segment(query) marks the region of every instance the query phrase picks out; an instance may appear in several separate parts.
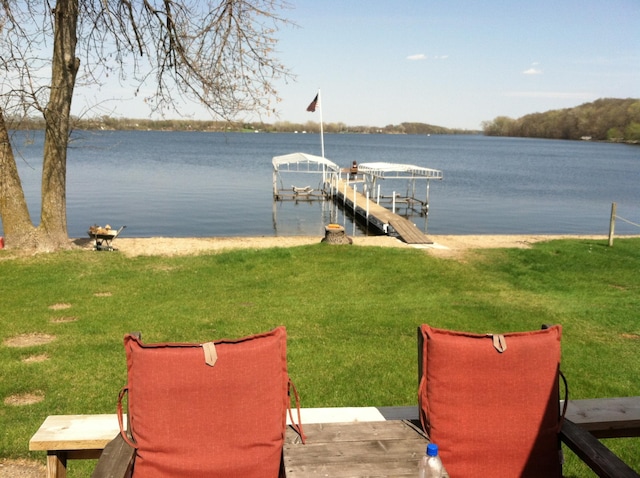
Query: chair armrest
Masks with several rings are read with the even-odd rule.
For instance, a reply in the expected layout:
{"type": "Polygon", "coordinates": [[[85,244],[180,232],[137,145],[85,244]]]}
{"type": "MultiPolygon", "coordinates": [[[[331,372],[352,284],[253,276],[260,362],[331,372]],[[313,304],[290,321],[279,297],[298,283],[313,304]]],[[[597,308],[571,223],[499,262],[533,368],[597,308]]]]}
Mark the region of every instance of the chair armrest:
{"type": "Polygon", "coordinates": [[[640,475],[632,469],[590,433],[569,420],[565,418],[560,434],[561,440],[601,478],[638,478],[640,475]]]}
{"type": "Polygon", "coordinates": [[[119,433],[104,449],[95,469],[90,477],[95,478],[130,478],[135,456],[135,449],[125,442],[119,433]]]}

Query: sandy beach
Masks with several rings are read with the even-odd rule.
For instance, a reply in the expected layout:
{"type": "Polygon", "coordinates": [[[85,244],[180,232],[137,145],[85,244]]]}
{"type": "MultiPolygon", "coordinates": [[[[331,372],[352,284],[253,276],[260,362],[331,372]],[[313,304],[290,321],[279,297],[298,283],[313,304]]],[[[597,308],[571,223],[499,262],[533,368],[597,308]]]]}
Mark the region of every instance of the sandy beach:
{"type": "MultiPolygon", "coordinates": [[[[121,237],[113,241],[113,246],[124,255],[132,257],[143,255],[158,255],[173,256],[217,252],[242,248],[257,249],[275,247],[289,247],[320,243],[322,236],[290,236],[282,237],[264,236],[262,237],[223,237],[201,238],[172,238],[168,237],[136,238],[121,237]]],[[[491,248],[527,248],[537,242],[558,239],[583,239],[606,240],[608,236],[602,235],[429,235],[434,244],[426,245],[409,245],[395,238],[387,236],[352,237],[354,246],[366,246],[409,248],[418,248],[433,256],[445,258],[461,258],[468,250],[491,248]]],[[[88,249],[92,249],[92,243],[87,239],[77,239],[76,244],[88,249]]]]}

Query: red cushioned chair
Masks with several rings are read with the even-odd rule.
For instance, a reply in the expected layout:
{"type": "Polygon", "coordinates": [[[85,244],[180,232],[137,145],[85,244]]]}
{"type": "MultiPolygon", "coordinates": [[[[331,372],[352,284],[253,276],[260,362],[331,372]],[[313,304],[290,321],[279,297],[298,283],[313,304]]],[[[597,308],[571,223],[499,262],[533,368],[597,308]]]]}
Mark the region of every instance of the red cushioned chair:
{"type": "Polygon", "coordinates": [[[560,440],[564,442],[600,476],[621,477],[638,477],[636,473],[608,450],[592,435],[563,418],[559,398],[559,379],[561,326],[545,327],[538,331],[504,334],[476,334],[439,329],[422,324],[418,330],[419,368],[419,408],[421,425],[434,443],[438,444],[442,460],[452,478],[479,477],[562,477],[562,468],[560,440]]]}
{"type": "Polygon", "coordinates": [[[92,477],[172,478],[200,477],[223,478],[232,477],[255,478],[276,478],[283,475],[282,454],[286,424],[286,414],[290,404],[286,356],[286,332],[283,326],[272,331],[235,340],[220,340],[203,344],[168,343],[143,344],[139,336],[127,335],[124,340],[127,359],[128,382],[120,395],[118,405],[121,433],[104,451],[92,477]],[[122,418],[122,400],[127,393],[128,425],[126,430],[122,418]]]}

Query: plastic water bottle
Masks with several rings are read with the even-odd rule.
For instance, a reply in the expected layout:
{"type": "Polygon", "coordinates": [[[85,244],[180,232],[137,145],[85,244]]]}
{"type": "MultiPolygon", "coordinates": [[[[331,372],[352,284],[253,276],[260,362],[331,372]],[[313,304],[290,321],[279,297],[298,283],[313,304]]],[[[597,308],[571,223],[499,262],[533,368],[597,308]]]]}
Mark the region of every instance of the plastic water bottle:
{"type": "Polygon", "coordinates": [[[438,447],[436,444],[430,443],[427,447],[425,455],[421,459],[419,463],[419,469],[418,478],[441,478],[443,475],[443,465],[438,454],[438,447]]]}

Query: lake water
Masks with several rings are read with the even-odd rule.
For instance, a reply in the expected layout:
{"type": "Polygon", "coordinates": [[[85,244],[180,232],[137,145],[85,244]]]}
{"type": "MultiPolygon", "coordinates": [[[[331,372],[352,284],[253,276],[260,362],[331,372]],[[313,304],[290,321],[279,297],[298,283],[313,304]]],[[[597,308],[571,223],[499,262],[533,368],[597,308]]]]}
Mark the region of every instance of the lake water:
{"type": "MultiPolygon", "coordinates": [[[[70,237],[84,237],[91,224],[127,225],[126,237],[170,236],[175,237],[324,235],[324,224],[334,221],[345,225],[349,234],[360,235],[367,233],[329,202],[318,201],[311,203],[273,202],[271,157],[298,151],[320,155],[320,137],[315,134],[262,134],[179,132],[102,132],[80,131],[74,133],[68,157],[67,224],[70,237]]],[[[330,134],[325,136],[325,156],[345,168],[355,159],[358,163],[384,161],[410,164],[443,170],[444,180],[430,182],[430,208],[427,233],[435,234],[607,234],[612,201],[617,203],[619,217],[640,224],[640,147],[617,144],[471,136],[355,135],[330,134]]],[[[39,221],[42,144],[41,132],[25,138],[24,133],[15,133],[14,146],[32,218],[39,221]]],[[[640,228],[620,220],[616,224],[616,234],[640,234],[640,228]]],[[[320,177],[309,176],[291,181],[291,185],[317,187],[320,177]]],[[[382,193],[404,192],[405,184],[385,180],[382,193]]],[[[424,217],[411,218],[422,229],[426,226],[424,217]]]]}

